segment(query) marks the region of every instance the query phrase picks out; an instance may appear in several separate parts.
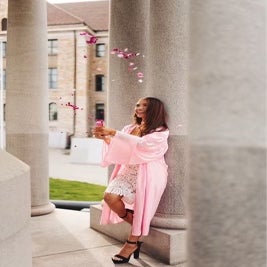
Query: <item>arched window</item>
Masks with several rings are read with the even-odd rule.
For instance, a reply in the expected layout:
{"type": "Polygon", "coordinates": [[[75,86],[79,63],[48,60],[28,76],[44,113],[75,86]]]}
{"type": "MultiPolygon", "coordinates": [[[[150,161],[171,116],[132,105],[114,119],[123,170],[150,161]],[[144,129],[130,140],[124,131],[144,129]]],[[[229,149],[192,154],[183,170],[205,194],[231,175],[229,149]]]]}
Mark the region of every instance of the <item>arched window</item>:
{"type": "Polygon", "coordinates": [[[57,104],[53,102],[49,104],[49,121],[57,121],[58,117],[57,106],[57,104]]]}
{"type": "Polygon", "coordinates": [[[3,18],[1,24],[2,22],[1,29],[3,31],[7,31],[7,18],[3,18]]]}

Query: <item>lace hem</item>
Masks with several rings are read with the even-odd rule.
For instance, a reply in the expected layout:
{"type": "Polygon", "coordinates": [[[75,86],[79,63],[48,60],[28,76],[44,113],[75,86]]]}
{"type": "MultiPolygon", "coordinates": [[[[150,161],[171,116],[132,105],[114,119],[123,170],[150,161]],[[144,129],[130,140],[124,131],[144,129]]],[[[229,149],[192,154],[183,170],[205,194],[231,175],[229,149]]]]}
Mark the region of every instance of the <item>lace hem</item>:
{"type": "Polygon", "coordinates": [[[132,188],[131,184],[129,184],[126,182],[121,180],[117,181],[115,178],[108,186],[105,192],[114,194],[118,195],[123,196],[122,200],[129,204],[133,204],[135,197],[135,189],[132,188]]]}

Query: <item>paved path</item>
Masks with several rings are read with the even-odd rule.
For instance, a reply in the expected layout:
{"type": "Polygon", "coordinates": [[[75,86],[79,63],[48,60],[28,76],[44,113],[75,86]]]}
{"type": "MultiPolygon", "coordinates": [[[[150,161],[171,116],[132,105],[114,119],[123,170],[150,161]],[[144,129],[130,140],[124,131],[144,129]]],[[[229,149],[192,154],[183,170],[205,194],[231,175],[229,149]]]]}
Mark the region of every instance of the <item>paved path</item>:
{"type": "MultiPolygon", "coordinates": [[[[111,260],[111,256],[119,252],[122,244],[112,238],[98,232],[90,228],[90,213],[86,212],[64,210],[62,209],[56,209],[53,213],[43,216],[31,217],[32,250],[33,258],[33,267],[113,267],[115,266],[111,260]]],[[[120,266],[149,267],[166,267],[171,265],[165,264],[158,260],[141,252],[139,260],[131,257],[129,264],[123,264],[120,266]]],[[[175,265],[178,267],[186,267],[183,265],[175,265]]]]}
{"type": "Polygon", "coordinates": [[[85,164],[71,163],[70,156],[70,150],[50,148],[49,151],[49,176],[55,178],[65,179],[85,182],[102,185],[107,185],[108,177],[108,169],[97,165],[85,164]]]}

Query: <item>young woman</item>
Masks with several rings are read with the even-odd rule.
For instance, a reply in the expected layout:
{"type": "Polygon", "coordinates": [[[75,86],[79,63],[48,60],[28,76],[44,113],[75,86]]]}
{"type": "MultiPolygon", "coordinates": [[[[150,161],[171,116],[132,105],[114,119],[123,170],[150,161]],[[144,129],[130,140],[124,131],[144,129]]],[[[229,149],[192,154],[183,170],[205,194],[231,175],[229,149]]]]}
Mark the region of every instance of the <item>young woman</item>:
{"type": "Polygon", "coordinates": [[[117,223],[124,220],[132,225],[131,232],[126,242],[118,254],[114,255],[112,259],[115,264],[125,263],[128,262],[132,254],[138,259],[141,243],[139,240],[142,236],[148,235],[150,223],[157,209],[158,205],[167,183],[167,166],[165,162],[164,156],[168,148],[167,140],[169,135],[169,131],[166,121],[166,115],[163,103],[159,99],[152,97],[146,97],[140,99],[135,106],[134,123],[126,126],[120,131],[104,127],[95,127],[92,131],[95,137],[104,140],[103,151],[103,160],[102,165],[107,166],[111,164],[115,164],[115,166],[104,196],[104,202],[100,224],[117,223]]]}

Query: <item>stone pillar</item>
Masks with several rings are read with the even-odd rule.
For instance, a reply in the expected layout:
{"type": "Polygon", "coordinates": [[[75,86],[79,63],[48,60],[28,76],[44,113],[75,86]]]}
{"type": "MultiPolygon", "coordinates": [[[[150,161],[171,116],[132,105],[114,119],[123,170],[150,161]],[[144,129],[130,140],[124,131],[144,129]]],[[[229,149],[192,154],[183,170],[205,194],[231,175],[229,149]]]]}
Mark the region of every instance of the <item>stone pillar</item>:
{"type": "Polygon", "coordinates": [[[6,118],[6,134],[7,142],[6,147],[7,151],[14,155],[29,165],[31,169],[31,193],[32,215],[40,215],[49,213],[54,210],[54,205],[49,202],[48,157],[48,87],[47,89],[48,80],[47,67],[48,69],[47,36],[47,26],[46,1],[24,0],[9,0],[8,7],[8,24],[7,47],[7,89],[6,118]]]}
{"type": "Polygon", "coordinates": [[[108,106],[108,124],[114,128],[121,129],[124,125],[132,122],[133,118],[134,106],[139,98],[147,95],[146,88],[146,83],[147,79],[146,74],[146,58],[149,47],[147,44],[149,41],[148,29],[149,25],[149,1],[137,0],[124,1],[118,0],[111,1],[110,14],[111,18],[110,23],[110,31],[109,35],[110,39],[109,45],[110,51],[114,48],[118,48],[128,53],[140,53],[140,55],[131,59],[120,58],[115,55],[110,55],[109,63],[108,106]],[[144,73],[144,78],[142,83],[138,82],[137,72],[139,71],[144,73]],[[129,62],[133,62],[138,69],[132,71],[128,71],[129,62]]]}
{"type": "Polygon", "coordinates": [[[266,19],[266,2],[258,0],[254,1],[214,1],[191,1],[190,40],[191,47],[190,60],[190,98],[189,118],[190,160],[189,209],[188,267],[221,267],[226,266],[237,267],[250,265],[260,267],[266,266],[266,88],[266,19]]]}
{"type": "MultiPolygon", "coordinates": [[[[132,121],[134,103],[142,96],[154,96],[160,98],[165,103],[169,116],[170,137],[169,142],[169,150],[166,158],[169,166],[169,181],[156,215],[152,221],[152,226],[149,236],[145,238],[145,242],[142,248],[145,252],[170,264],[177,264],[185,261],[186,220],[185,215],[184,186],[186,174],[187,144],[186,115],[187,74],[188,20],[188,6],[187,1],[180,1],[174,0],[162,1],[158,0],[148,1],[138,0],[132,1],[112,0],[111,4],[110,49],[117,48],[123,49],[128,48],[129,52],[141,52],[135,61],[139,71],[144,73],[143,83],[139,83],[133,72],[127,70],[129,60],[124,59],[111,55],[109,64],[108,121],[109,126],[119,129],[132,121]]],[[[93,214],[97,212],[97,208],[91,208],[91,227],[117,237],[111,225],[110,228],[97,225],[93,214]]],[[[125,240],[124,228],[121,228],[120,240],[125,240]]]]}
{"type": "Polygon", "coordinates": [[[25,164],[8,153],[0,149],[0,208],[1,220],[0,243],[0,267],[12,267],[16,266],[25,267],[32,267],[31,237],[30,228],[30,205],[30,168],[25,164]]]}
{"type": "Polygon", "coordinates": [[[150,22],[149,65],[149,80],[147,86],[150,94],[160,98],[165,104],[169,117],[168,122],[170,131],[169,144],[169,149],[166,158],[169,169],[168,183],[155,217],[152,222],[152,225],[157,227],[177,229],[185,229],[186,225],[185,212],[185,203],[184,188],[187,171],[187,115],[187,78],[188,70],[187,66],[188,56],[188,1],[184,0],[171,0],[167,1],[155,0],[151,1],[150,14],[150,22]]]}

